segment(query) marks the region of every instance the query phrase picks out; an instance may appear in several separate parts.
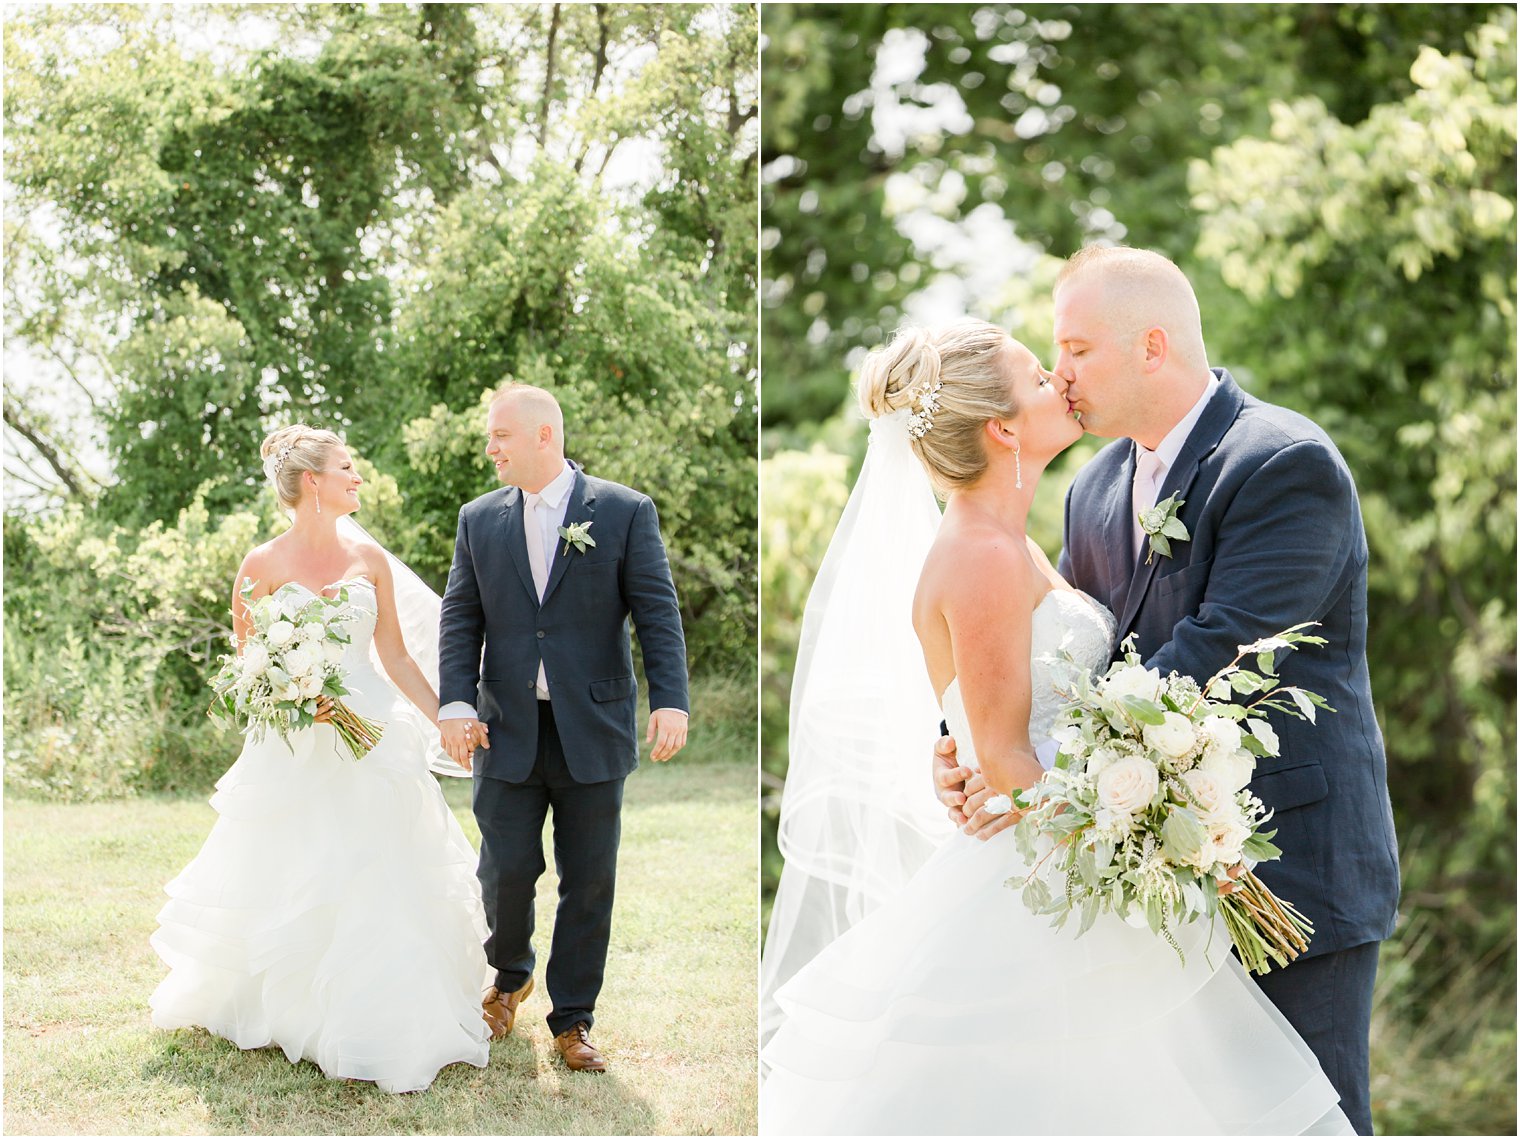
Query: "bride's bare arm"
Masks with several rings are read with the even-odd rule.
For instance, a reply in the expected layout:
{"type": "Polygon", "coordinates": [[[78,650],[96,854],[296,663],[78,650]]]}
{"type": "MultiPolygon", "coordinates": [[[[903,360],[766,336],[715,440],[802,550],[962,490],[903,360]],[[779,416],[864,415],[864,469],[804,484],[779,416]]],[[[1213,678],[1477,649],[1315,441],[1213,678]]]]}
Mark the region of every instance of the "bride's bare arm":
{"type": "Polygon", "coordinates": [[[1028,735],[1031,698],[1031,599],[1044,589],[1026,554],[1004,538],[979,547],[975,557],[964,559],[944,594],[940,607],[950,633],[956,675],[981,770],[988,786],[996,793],[1013,793],[1036,782],[1043,773],[1028,735]]]}
{"type": "Polygon", "coordinates": [[[439,707],[437,694],[406,649],[395,604],[394,580],[389,564],[381,551],[376,548],[371,556],[366,556],[366,568],[376,585],[378,611],[374,642],[377,654],[389,677],[401,693],[410,701],[436,726],[439,707]]]}
{"type": "Polygon", "coordinates": [[[237,654],[242,656],[252,621],[248,603],[266,595],[270,590],[264,559],[259,549],[254,549],[246,555],[235,576],[232,592],[231,607],[234,640],[237,654]],[[242,591],[245,582],[251,580],[254,586],[251,596],[245,601],[242,591]]]}

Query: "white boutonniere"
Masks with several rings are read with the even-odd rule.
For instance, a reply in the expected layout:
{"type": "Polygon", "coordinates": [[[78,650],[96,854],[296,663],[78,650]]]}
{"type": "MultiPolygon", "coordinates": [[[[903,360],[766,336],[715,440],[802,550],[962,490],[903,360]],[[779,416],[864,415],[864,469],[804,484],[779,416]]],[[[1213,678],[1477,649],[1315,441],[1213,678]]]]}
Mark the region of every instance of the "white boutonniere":
{"type": "Polygon", "coordinates": [[[587,548],[596,546],[596,542],[588,534],[593,521],[584,521],[567,526],[560,526],[557,533],[565,540],[564,555],[568,555],[569,549],[573,545],[579,553],[584,554],[587,548]]]}
{"type": "Polygon", "coordinates": [[[1189,531],[1176,515],[1186,501],[1177,499],[1175,493],[1148,510],[1140,512],[1138,518],[1142,530],[1149,537],[1149,551],[1145,562],[1149,565],[1154,555],[1158,553],[1165,557],[1171,557],[1171,540],[1186,541],[1190,539],[1189,531]]]}

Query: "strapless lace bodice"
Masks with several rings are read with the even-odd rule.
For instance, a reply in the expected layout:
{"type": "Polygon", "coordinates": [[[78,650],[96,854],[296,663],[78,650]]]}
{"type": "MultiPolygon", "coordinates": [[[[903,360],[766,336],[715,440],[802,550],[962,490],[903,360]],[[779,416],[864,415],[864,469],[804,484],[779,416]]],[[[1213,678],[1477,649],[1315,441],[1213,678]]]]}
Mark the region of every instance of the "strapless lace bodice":
{"type": "MultiPolygon", "coordinates": [[[[1108,610],[1082,592],[1056,588],[1043,597],[1032,613],[1031,644],[1031,699],[1029,739],[1036,748],[1049,737],[1051,727],[1064,699],[1057,690],[1067,667],[1062,652],[1077,665],[1090,671],[1100,669],[1110,660],[1117,622],[1108,610]]],[[[940,700],[947,725],[956,741],[958,761],[965,767],[980,769],[957,680],[953,679],[940,700]]]]}
{"type": "MultiPolygon", "coordinates": [[[[346,587],[347,593],[343,626],[351,639],[345,650],[341,666],[345,675],[350,677],[359,670],[372,671],[371,644],[378,619],[378,602],[374,584],[365,577],[353,577],[325,586],[324,595],[331,596],[326,592],[346,587]]],[[[300,582],[286,582],[275,593],[288,591],[312,597],[312,591],[300,582]]]]}

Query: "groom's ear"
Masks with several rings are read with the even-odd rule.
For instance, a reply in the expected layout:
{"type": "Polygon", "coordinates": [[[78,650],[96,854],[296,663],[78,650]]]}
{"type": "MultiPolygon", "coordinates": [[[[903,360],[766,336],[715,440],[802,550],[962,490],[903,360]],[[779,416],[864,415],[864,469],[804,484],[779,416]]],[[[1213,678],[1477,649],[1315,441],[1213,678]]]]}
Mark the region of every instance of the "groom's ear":
{"type": "Polygon", "coordinates": [[[1166,361],[1169,354],[1169,339],[1165,329],[1158,326],[1146,330],[1142,335],[1141,345],[1142,355],[1142,369],[1147,373],[1155,373],[1166,361]]]}

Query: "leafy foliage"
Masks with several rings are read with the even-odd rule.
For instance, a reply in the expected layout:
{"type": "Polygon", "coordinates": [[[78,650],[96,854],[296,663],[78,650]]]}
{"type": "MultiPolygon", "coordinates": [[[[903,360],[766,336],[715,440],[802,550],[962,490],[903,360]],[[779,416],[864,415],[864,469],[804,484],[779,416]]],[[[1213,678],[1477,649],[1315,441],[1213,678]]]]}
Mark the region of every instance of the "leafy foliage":
{"type": "Polygon", "coordinates": [[[237,740],[206,721],[206,679],[228,632],[231,579],[243,553],[283,525],[259,471],[257,444],[269,428],[300,419],[341,431],[361,458],[365,526],[440,588],[449,565],[457,506],[496,484],[480,456],[484,393],[511,376],[560,393],[576,459],[655,498],[674,570],[695,671],[719,678],[752,676],[755,632],[754,10],[750,7],[601,5],[528,7],[435,5],[25,9],[6,13],[6,332],[48,368],[6,377],[7,463],[24,451],[23,482],[64,509],[6,516],[7,788],[75,800],[158,790],[204,791],[235,754],[237,740]]]}
{"type": "MultiPolygon", "coordinates": [[[[299,420],[338,430],[367,461],[363,523],[440,588],[450,559],[457,506],[496,485],[481,457],[482,395],[509,377],[547,385],[564,403],[572,454],[593,472],[648,492],[659,507],[697,671],[751,674],[754,660],[756,357],[754,318],[755,10],[748,5],[548,5],[23,8],[6,14],[7,333],[40,364],[6,388],[7,465],[33,486],[33,503],[70,503],[56,518],[7,517],[8,543],[51,551],[64,539],[102,550],[96,589],[48,559],[13,566],[8,597],[37,595],[39,611],[67,608],[101,619],[195,601],[191,610],[151,618],[179,638],[225,624],[231,562],[220,538],[196,552],[205,533],[248,546],[267,503],[256,448],[268,429],[299,420]]],[[[204,656],[173,661],[169,649],[144,651],[142,683],[178,676],[165,705],[182,723],[198,700],[204,656]]],[[[45,644],[58,628],[15,626],[17,639],[45,644]]]]}
{"type": "MultiPolygon", "coordinates": [[[[906,5],[773,7],[765,11],[762,274],[767,468],[784,472],[816,440],[853,459],[862,443],[838,428],[850,367],[926,297],[948,287],[973,314],[1001,322],[1040,354],[1047,351],[1052,261],[1093,240],[1156,248],[1179,262],[1198,291],[1211,355],[1259,396],[1304,412],[1330,432],[1356,476],[1369,538],[1369,657],[1404,857],[1403,925],[1384,951],[1375,1064],[1391,1065],[1377,1108],[1383,1129],[1476,1131],[1513,1129],[1513,1029],[1496,1009],[1513,1002],[1515,862],[1515,13],[1497,5],[906,5]],[[1435,1070],[1461,1103],[1435,1113],[1395,1092],[1435,1070]],[[1446,991],[1463,995],[1482,1036],[1457,1049],[1446,991]]],[[[810,567],[798,561],[799,583],[762,572],[765,658],[785,666],[810,567]]],[[[766,682],[765,766],[773,788],[783,774],[785,679],[766,682]]],[[[1029,530],[1052,555],[1058,545],[1060,487],[1045,485],[1029,530]]],[[[1058,482],[1092,452],[1082,443],[1046,475],[1058,482]]],[[[766,497],[766,533],[788,529],[766,497]]],[[[775,496],[781,509],[803,509],[797,496],[775,496]]]]}

